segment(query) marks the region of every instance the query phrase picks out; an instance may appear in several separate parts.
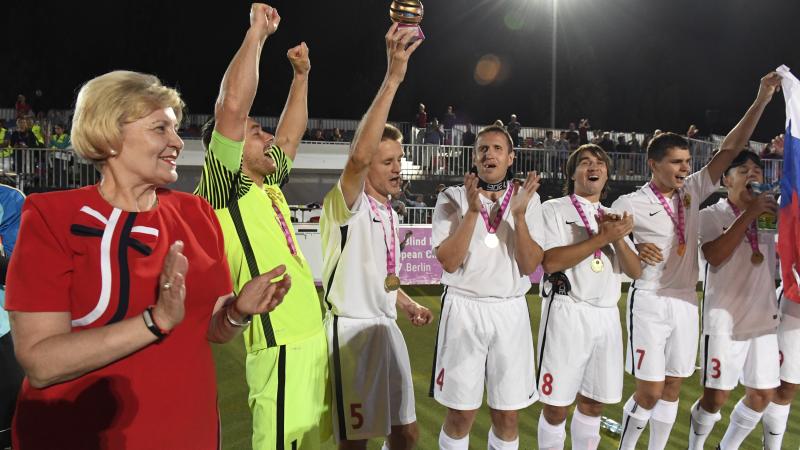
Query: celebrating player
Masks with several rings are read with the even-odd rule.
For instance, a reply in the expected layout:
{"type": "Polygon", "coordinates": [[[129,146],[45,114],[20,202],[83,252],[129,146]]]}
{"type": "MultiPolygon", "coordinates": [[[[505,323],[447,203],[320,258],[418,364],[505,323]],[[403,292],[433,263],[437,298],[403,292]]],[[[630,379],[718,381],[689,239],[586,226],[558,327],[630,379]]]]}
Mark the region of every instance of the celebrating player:
{"type": "Polygon", "coordinates": [[[535,402],[537,397],[531,328],[525,294],[531,286],[529,276],[540,264],[543,252],[539,244],[543,228],[538,190],[540,177],[530,172],[522,186],[511,182],[510,170],[515,156],[511,138],[503,127],[489,126],[478,133],[474,149],[474,173],[466,174],[463,186],[449,188],[439,194],[434,213],[432,229],[432,245],[443,268],[442,282],[445,286],[435,352],[430,394],[448,410],[439,438],[439,447],[446,450],[468,449],[469,434],[486,387],[492,422],[488,437],[489,447],[495,449],[517,449],[518,445],[517,411],[535,402]]]}
{"type": "Polygon", "coordinates": [[[689,449],[701,450],[708,435],[721,417],[719,411],[740,380],[746,388],[746,395],[733,409],[728,428],[720,444],[721,448],[736,449],[758,423],[780,381],[779,353],[777,336],[778,312],[774,286],[775,278],[775,232],[757,230],[756,221],[761,213],[777,213],[777,203],[771,194],[754,194],[749,188],[751,182],[763,183],[763,164],[756,153],[746,151],[739,154],[724,174],[723,183],[728,191],[728,197],[700,212],[700,241],[706,272],[704,296],[701,348],[703,395],[692,407],[689,449]]]}
{"type": "Polygon", "coordinates": [[[620,296],[622,272],[635,280],[641,273],[640,260],[628,237],[633,228],[633,217],[626,212],[620,217],[603,209],[600,201],[606,193],[610,160],[603,148],[593,144],[586,144],[573,151],[566,164],[565,197],[547,201],[542,206],[544,222],[544,257],[542,265],[546,274],[542,289],[543,305],[539,330],[538,353],[538,386],[543,407],[538,426],[538,449],[563,449],[566,434],[565,425],[569,406],[578,399],[571,423],[572,449],[595,449],[599,445],[600,416],[604,404],[618,403],[622,397],[623,369],[622,333],[617,304],[620,296]]]}
{"type": "MultiPolygon", "coordinates": [[[[249,31],[225,73],[215,108],[215,120],[204,126],[203,139],[207,150],[203,174],[195,193],[206,198],[215,210],[224,233],[226,254],[236,292],[250,279],[271,268],[283,264],[293,283],[281,308],[255,318],[245,334],[245,342],[248,353],[246,366],[250,405],[253,417],[253,449],[292,448],[315,449],[327,438],[331,428],[323,416],[326,410],[325,393],[327,382],[327,349],[318,297],[309,265],[299,248],[289,216],[289,209],[280,187],[287,177],[307,123],[307,90],[310,65],[307,47],[303,44],[289,50],[288,57],[294,70],[294,77],[286,105],[274,136],[264,131],[258,123],[248,116],[257,90],[260,54],[267,38],[277,30],[281,18],[273,7],[256,3],[251,6],[249,31]]],[[[246,320],[235,324],[245,328],[250,321],[246,320]]]]}
{"type": "Polygon", "coordinates": [[[628,349],[626,353],[626,370],[636,378],[636,392],[623,406],[623,430],[620,449],[633,449],[648,421],[651,425],[649,449],[664,449],[678,411],[678,401],[682,380],[694,372],[699,334],[696,286],[698,278],[697,245],[700,204],[717,189],[720,178],[746,144],[765,107],[780,84],[780,76],[774,72],[762,77],[757,97],[742,119],[726,137],[710,162],[699,171],[689,175],[691,157],[686,139],[673,133],[662,133],[652,139],[647,150],[648,164],[652,172],[652,180],[637,191],[619,198],[612,206],[615,210],[633,211],[634,217],[634,240],[640,251],[640,257],[648,264],[629,292],[626,317],[628,321],[628,349]]]}
{"type": "Polygon", "coordinates": [[[325,197],[320,225],[323,238],[325,302],[329,309],[325,321],[328,338],[333,395],[334,431],[340,449],[365,449],[369,438],[387,436],[391,450],[412,449],[418,437],[412,377],[408,352],[401,332],[396,323],[396,303],[415,325],[425,325],[432,320],[431,311],[412,300],[400,289],[398,219],[390,204],[390,197],[401,193],[400,164],[403,155],[401,131],[385,123],[394,97],[405,76],[408,59],[423,40],[408,44],[417,33],[411,28],[399,29],[395,23],[385,36],[388,64],[385,78],[372,105],[363,119],[352,143],[352,151],[339,181],[325,197]]]}

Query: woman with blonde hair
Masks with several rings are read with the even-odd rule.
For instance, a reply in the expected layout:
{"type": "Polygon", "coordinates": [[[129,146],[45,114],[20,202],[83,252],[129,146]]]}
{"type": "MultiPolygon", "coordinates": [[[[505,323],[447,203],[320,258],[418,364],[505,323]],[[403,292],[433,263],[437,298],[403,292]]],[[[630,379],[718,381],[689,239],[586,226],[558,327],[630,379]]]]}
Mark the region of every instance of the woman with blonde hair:
{"type": "Polygon", "coordinates": [[[282,266],[251,281],[234,297],[220,229],[212,209],[202,198],[162,188],[177,180],[177,160],[184,144],[176,133],[184,105],[176,91],[161,84],[155,76],[118,70],[89,80],[78,93],[71,137],[77,154],[93,162],[102,176],[100,183],[78,189],[29,196],[24,206],[16,253],[8,273],[6,307],[9,311],[16,355],[27,375],[18,400],[12,432],[14,448],[124,448],[217,449],[220,440],[215,373],[209,342],[225,342],[240,334],[253,315],[273,310],[291,285],[288,276],[277,282],[270,281],[284,274],[282,266]]]}

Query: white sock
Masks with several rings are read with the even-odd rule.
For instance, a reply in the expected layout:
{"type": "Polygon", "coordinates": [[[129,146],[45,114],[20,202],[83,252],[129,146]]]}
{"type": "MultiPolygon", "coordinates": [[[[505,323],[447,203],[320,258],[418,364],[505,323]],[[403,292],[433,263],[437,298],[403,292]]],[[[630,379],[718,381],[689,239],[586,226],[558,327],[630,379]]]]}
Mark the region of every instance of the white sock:
{"type": "Polygon", "coordinates": [[[493,427],[490,428],[488,435],[488,450],[517,450],[519,447],[519,436],[512,441],[505,441],[499,438],[493,431],[493,427]]]}
{"type": "Polygon", "coordinates": [[[596,417],[588,416],[580,412],[576,407],[573,414],[570,429],[572,445],[572,450],[596,450],[600,441],[600,417],[596,417]]]}
{"type": "Polygon", "coordinates": [[[743,399],[740,399],[731,413],[729,425],[720,444],[720,448],[725,449],[738,449],[742,442],[756,426],[761,419],[763,413],[752,410],[744,404],[743,399]]]}
{"type": "Polygon", "coordinates": [[[386,441],[384,441],[383,446],[382,444],[381,450],[390,450],[386,441]]]}
{"type": "Polygon", "coordinates": [[[715,423],[722,419],[720,412],[710,413],[704,410],[699,404],[699,400],[691,407],[691,425],[689,435],[689,450],[702,450],[705,442],[708,436],[713,429],[715,423]]]}
{"type": "Polygon", "coordinates": [[[762,423],[764,431],[764,446],[765,450],[780,450],[782,444],[782,440],[785,432],[790,409],[790,405],[782,405],[771,402],[764,411],[762,417],[762,423]]]}
{"type": "Polygon", "coordinates": [[[469,435],[467,435],[463,438],[457,439],[452,438],[446,434],[443,428],[442,428],[439,435],[439,446],[440,450],[469,450],[469,435]]]}
{"type": "Polygon", "coordinates": [[[663,450],[668,442],[671,430],[675,422],[678,410],[679,401],[669,402],[659,399],[652,411],[650,422],[650,436],[648,450],[663,450]]]}
{"type": "Polygon", "coordinates": [[[620,440],[619,450],[634,450],[638,441],[652,414],[652,410],[645,409],[636,403],[632,396],[625,404],[623,408],[623,417],[622,421],[623,431],[620,440]]]}
{"type": "Polygon", "coordinates": [[[558,425],[553,425],[549,424],[541,412],[538,423],[538,434],[537,432],[538,448],[541,450],[560,450],[564,448],[564,444],[566,437],[566,421],[565,421],[558,425]]]}

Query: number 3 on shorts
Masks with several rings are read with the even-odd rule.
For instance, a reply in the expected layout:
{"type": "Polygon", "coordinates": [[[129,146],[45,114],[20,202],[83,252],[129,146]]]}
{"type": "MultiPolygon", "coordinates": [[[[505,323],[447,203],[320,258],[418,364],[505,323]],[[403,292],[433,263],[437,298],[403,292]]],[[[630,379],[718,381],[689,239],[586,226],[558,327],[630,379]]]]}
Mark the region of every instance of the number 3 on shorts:
{"type": "Polygon", "coordinates": [[[360,411],[359,411],[362,406],[362,403],[351,403],[350,408],[351,418],[354,419],[354,423],[351,425],[353,429],[359,429],[363,426],[364,418],[360,411]]]}
{"type": "Polygon", "coordinates": [[[441,392],[443,388],[444,378],[444,374],[445,370],[446,369],[442,368],[439,373],[436,379],[436,383],[439,387],[441,392]]]}
{"type": "Polygon", "coordinates": [[[721,364],[720,360],[716,358],[712,358],[712,368],[713,372],[711,375],[712,378],[716,379],[720,378],[721,374],[721,369],[720,371],[721,364]]]}

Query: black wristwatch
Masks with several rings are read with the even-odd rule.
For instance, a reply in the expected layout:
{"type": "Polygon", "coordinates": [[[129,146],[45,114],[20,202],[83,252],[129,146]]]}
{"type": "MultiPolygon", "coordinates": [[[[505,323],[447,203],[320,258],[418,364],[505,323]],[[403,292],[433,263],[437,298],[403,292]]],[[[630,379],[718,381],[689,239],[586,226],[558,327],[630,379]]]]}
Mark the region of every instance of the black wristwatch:
{"type": "Polygon", "coordinates": [[[153,319],[152,312],[154,305],[150,305],[143,313],[143,318],[146,325],[149,330],[157,337],[159,341],[163,340],[169,333],[169,331],[160,329],[153,319]]]}

